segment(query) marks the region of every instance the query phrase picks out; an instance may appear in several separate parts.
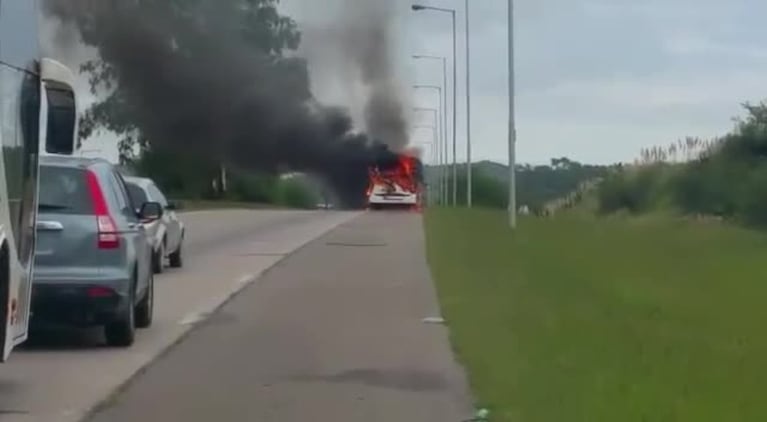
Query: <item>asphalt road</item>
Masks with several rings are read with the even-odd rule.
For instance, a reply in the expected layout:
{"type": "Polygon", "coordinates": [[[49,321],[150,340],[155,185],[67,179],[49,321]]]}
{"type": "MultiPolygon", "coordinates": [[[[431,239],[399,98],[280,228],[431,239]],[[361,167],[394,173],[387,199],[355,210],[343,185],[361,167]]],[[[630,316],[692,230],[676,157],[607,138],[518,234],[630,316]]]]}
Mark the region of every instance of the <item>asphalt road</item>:
{"type": "Polygon", "coordinates": [[[358,215],[353,213],[270,211],[211,211],[188,213],[183,216],[187,226],[187,238],[185,242],[185,268],[178,270],[169,270],[156,278],[155,322],[150,329],[139,331],[136,343],[130,349],[116,349],[104,347],[100,330],[61,330],[36,336],[23,348],[14,352],[9,363],[0,366],[0,421],[19,422],[73,422],[81,420],[94,406],[106,399],[120,386],[177,342],[194,327],[208,318],[235,293],[254,281],[266,270],[305,244],[358,215]]]}
{"type": "Polygon", "coordinates": [[[453,359],[445,326],[425,323],[422,319],[440,315],[424,253],[420,215],[407,213],[368,213],[344,224],[286,258],[235,297],[104,404],[87,420],[94,422],[171,421],[198,422],[216,421],[303,422],[311,421],[418,422],[457,422],[470,418],[470,401],[463,373],[453,359]]]}

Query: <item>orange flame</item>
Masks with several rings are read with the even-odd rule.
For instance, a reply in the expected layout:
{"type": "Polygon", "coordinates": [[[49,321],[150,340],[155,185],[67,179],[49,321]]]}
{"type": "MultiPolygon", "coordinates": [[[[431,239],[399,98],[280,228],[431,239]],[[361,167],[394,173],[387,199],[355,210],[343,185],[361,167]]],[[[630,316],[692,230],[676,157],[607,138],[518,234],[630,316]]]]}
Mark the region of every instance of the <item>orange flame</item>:
{"type": "Polygon", "coordinates": [[[412,175],[413,169],[413,159],[410,157],[403,155],[401,155],[399,160],[400,164],[405,175],[410,176],[412,175]]]}
{"type": "Polygon", "coordinates": [[[369,170],[369,183],[367,193],[368,198],[372,194],[373,190],[376,185],[387,185],[393,187],[395,184],[404,190],[418,195],[418,199],[417,203],[412,210],[416,212],[422,212],[423,210],[421,186],[416,177],[416,165],[417,158],[404,154],[400,154],[398,161],[398,165],[396,168],[382,172],[378,167],[371,167],[369,170]]]}

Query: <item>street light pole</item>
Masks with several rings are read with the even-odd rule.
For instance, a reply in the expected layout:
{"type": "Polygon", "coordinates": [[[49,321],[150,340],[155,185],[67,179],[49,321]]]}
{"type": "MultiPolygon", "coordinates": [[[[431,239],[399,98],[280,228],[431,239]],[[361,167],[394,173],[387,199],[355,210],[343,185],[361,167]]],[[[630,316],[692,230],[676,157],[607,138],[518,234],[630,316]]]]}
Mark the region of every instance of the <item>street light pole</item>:
{"type": "Polygon", "coordinates": [[[472,178],[472,156],[471,133],[471,101],[470,68],[470,17],[469,0],[465,0],[465,19],[466,65],[466,114],[467,158],[467,207],[472,208],[472,195],[473,191],[472,178]]]}
{"type": "MultiPolygon", "coordinates": [[[[448,119],[447,115],[448,111],[447,104],[448,89],[447,76],[447,58],[443,56],[413,55],[413,59],[420,59],[441,60],[443,70],[442,117],[442,149],[440,153],[443,158],[441,171],[443,179],[443,191],[441,192],[442,204],[449,205],[450,172],[448,165],[449,161],[448,142],[448,119]]],[[[455,90],[455,85],[453,89],[455,90]]]]}
{"type": "Polygon", "coordinates": [[[450,14],[452,19],[453,63],[453,106],[452,133],[453,137],[452,142],[452,193],[452,200],[453,206],[457,206],[457,182],[458,178],[457,161],[457,71],[457,43],[456,20],[456,11],[453,9],[442,8],[416,4],[412,6],[412,10],[416,11],[431,10],[450,14]]]}
{"type": "MultiPolygon", "coordinates": [[[[442,107],[443,90],[440,86],[432,85],[414,85],[413,89],[432,89],[438,92],[441,112],[439,114],[439,130],[440,136],[435,141],[435,145],[440,154],[438,154],[439,160],[439,171],[438,173],[440,198],[442,199],[443,195],[442,194],[445,189],[447,180],[444,177],[443,166],[444,162],[442,159],[440,144],[445,142],[445,135],[442,129],[443,127],[443,118],[445,111],[442,107]]],[[[437,122],[435,118],[435,125],[437,122]]]]}
{"type": "Polygon", "coordinates": [[[446,207],[449,203],[448,194],[449,185],[448,154],[447,106],[447,59],[442,56],[443,70],[443,136],[442,153],[444,158],[442,170],[444,183],[442,195],[443,199],[443,203],[446,207]]]}
{"type": "Polygon", "coordinates": [[[509,224],[511,229],[515,229],[517,225],[516,180],[516,133],[515,110],[515,69],[514,46],[514,4],[513,0],[508,0],[508,74],[509,80],[508,84],[509,90],[509,124],[508,143],[509,165],[509,224]]]}
{"type": "Polygon", "coordinates": [[[450,11],[452,15],[453,51],[453,109],[452,130],[453,138],[452,151],[453,155],[452,168],[452,202],[454,207],[457,207],[458,202],[457,197],[458,169],[457,171],[457,44],[456,21],[456,14],[455,10],[450,11]]]}
{"type": "MultiPolygon", "coordinates": [[[[432,204],[439,201],[439,196],[437,195],[435,198],[435,193],[432,188],[433,184],[432,182],[434,178],[432,175],[427,182],[428,189],[427,192],[427,196],[430,204],[432,204]]],[[[422,142],[416,145],[430,146],[430,153],[429,153],[433,163],[434,158],[436,155],[436,150],[434,142],[422,142]]],[[[432,126],[418,125],[413,128],[420,129],[428,129],[432,132],[434,137],[436,138],[436,128],[432,126]]],[[[435,192],[437,194],[440,192],[435,192]]]]}
{"type": "MultiPolygon", "coordinates": [[[[412,109],[416,112],[426,112],[433,113],[433,126],[426,126],[433,129],[434,142],[436,143],[438,138],[437,139],[438,123],[438,110],[434,108],[420,107],[415,107],[412,109]]],[[[422,126],[414,126],[417,128],[422,126]]]]}

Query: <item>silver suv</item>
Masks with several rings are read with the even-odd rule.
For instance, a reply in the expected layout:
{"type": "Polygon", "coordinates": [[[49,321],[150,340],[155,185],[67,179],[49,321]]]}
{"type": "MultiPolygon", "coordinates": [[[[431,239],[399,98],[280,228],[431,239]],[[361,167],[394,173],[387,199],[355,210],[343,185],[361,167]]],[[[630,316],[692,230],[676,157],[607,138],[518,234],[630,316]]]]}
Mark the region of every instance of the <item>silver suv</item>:
{"type": "Polygon", "coordinates": [[[107,161],[79,158],[41,157],[39,197],[39,211],[32,294],[32,322],[50,322],[84,326],[104,325],[107,344],[114,346],[130,346],[134,340],[136,327],[145,328],[152,324],[154,300],[154,281],[151,266],[151,246],[141,220],[156,220],[162,216],[161,204],[149,202],[136,205],[132,203],[121,175],[107,161]]]}
{"type": "Polygon", "coordinates": [[[132,199],[134,204],[140,204],[148,202],[157,202],[163,207],[162,217],[157,220],[146,222],[145,227],[148,235],[152,238],[154,254],[153,259],[153,269],[156,274],[163,272],[166,260],[172,268],[179,268],[183,266],[183,260],[182,253],[185,234],[185,227],[176,214],[177,204],[170,202],[151,179],[146,178],[126,177],[128,192],[132,199]]]}

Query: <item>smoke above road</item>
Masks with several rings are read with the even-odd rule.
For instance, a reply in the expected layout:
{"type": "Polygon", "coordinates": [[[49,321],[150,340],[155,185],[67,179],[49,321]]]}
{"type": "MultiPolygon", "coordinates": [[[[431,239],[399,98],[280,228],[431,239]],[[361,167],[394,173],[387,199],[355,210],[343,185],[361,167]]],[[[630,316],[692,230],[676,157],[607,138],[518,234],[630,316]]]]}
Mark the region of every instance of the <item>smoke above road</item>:
{"type": "Polygon", "coordinates": [[[404,60],[408,57],[397,47],[403,45],[404,22],[402,18],[407,12],[409,3],[399,0],[324,0],[320,2],[308,0],[283,0],[282,4],[297,16],[304,36],[299,53],[308,59],[315,93],[327,101],[348,105],[356,125],[362,128],[373,137],[398,150],[406,146],[408,138],[410,102],[407,94],[409,90],[404,85],[404,60]]]}
{"type": "Polygon", "coordinates": [[[319,104],[312,92],[307,64],[303,58],[280,53],[299,44],[291,22],[265,10],[254,9],[250,22],[267,22],[283,43],[271,43],[260,27],[244,28],[242,6],[270,1],[238,0],[189,2],[181,6],[173,0],[44,0],[45,16],[59,21],[60,37],[55,45],[63,51],[76,50],[72,43],[79,42],[94,48],[101,60],[85,70],[91,71],[91,81],[107,99],[92,117],[111,112],[106,128],[117,132],[136,131],[155,149],[192,154],[244,169],[260,171],[302,171],[317,174],[334,186],[342,202],[348,206],[358,206],[364,194],[368,165],[377,160],[391,158],[392,151],[399,151],[407,146],[407,120],[392,68],[388,24],[393,12],[383,0],[349,1],[347,10],[332,26],[340,29],[338,41],[346,53],[338,63],[339,72],[357,72],[360,80],[348,82],[363,86],[364,132],[357,130],[349,110],[319,104]]]}
{"type": "Polygon", "coordinates": [[[372,136],[382,140],[395,149],[403,149],[407,144],[407,136],[408,124],[405,113],[403,96],[395,65],[396,61],[393,48],[396,11],[397,1],[355,0],[346,0],[340,26],[341,44],[351,60],[350,67],[359,70],[361,81],[367,90],[364,117],[367,130],[372,136]]]}

